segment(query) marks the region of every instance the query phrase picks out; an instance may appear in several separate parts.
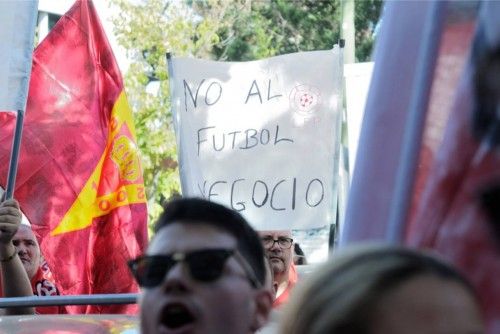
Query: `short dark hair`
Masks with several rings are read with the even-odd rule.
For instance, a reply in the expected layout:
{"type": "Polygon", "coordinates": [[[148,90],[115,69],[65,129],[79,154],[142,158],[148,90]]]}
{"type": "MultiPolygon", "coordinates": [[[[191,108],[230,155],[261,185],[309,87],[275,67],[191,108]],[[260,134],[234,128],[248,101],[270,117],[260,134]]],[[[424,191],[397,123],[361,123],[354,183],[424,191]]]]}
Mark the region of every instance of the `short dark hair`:
{"type": "Polygon", "coordinates": [[[204,224],[213,226],[235,237],[237,241],[237,249],[252,267],[259,282],[264,286],[265,280],[264,250],[260,239],[257,233],[239,213],[222,205],[199,198],[179,198],[169,202],[164,206],[164,210],[154,227],[155,234],[164,227],[174,224],[204,224]]]}

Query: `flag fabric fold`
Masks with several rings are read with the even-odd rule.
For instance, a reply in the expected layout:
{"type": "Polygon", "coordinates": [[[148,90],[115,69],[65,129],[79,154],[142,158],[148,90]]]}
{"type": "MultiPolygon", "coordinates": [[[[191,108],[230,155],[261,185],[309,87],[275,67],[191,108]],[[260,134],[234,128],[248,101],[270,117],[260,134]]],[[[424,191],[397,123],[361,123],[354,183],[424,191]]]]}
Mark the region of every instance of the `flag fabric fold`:
{"type": "Polygon", "coordinates": [[[500,14],[500,2],[483,2],[481,9],[470,55],[459,84],[441,145],[437,149],[436,157],[422,192],[419,204],[406,229],[406,243],[415,247],[432,249],[452,262],[468,277],[476,289],[484,311],[487,328],[487,333],[500,333],[500,287],[496,278],[500,273],[500,209],[500,122],[495,112],[500,104],[500,87],[497,80],[500,75],[500,26],[497,19],[500,14]]]}
{"type": "Polygon", "coordinates": [[[422,25],[429,18],[432,8],[432,2],[410,2],[390,1],[385,4],[384,20],[375,50],[375,61],[370,88],[367,98],[360,136],[356,160],[346,213],[345,222],[341,230],[340,245],[367,240],[384,240],[387,233],[392,201],[396,187],[398,166],[403,145],[404,130],[409,118],[409,107],[414,89],[413,84],[418,74],[416,70],[419,59],[419,49],[424,36],[422,25]]]}
{"type": "Polygon", "coordinates": [[[11,0],[2,0],[0,3],[0,23],[1,27],[0,32],[0,111],[12,111],[25,110],[28,87],[31,70],[34,35],[37,17],[38,1],[34,0],[17,1],[11,0]]]}
{"type": "MultiPolygon", "coordinates": [[[[138,288],[127,268],[126,261],[144,251],[147,241],[147,208],[142,174],[131,111],[127,102],[120,72],[93,5],[91,1],[78,1],[58,22],[34,52],[33,64],[15,194],[40,241],[42,252],[52,271],[59,288],[63,295],[137,292],[138,288]]],[[[14,121],[7,115],[2,115],[0,126],[5,130],[0,132],[0,178],[5,180],[14,121]]],[[[136,305],[117,305],[113,306],[67,306],[69,313],[134,313],[137,309],[136,305]]]]}

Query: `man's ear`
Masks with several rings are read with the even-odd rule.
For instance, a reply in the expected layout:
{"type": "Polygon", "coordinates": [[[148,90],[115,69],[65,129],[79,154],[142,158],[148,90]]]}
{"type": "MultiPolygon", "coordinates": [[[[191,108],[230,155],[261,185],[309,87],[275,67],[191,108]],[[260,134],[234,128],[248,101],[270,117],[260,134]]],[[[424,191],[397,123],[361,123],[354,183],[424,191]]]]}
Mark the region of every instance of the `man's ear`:
{"type": "Polygon", "coordinates": [[[251,330],[254,332],[261,328],[268,322],[270,313],[272,309],[273,298],[272,294],[269,290],[264,288],[261,288],[257,290],[256,289],[254,297],[255,303],[255,307],[251,330]]]}

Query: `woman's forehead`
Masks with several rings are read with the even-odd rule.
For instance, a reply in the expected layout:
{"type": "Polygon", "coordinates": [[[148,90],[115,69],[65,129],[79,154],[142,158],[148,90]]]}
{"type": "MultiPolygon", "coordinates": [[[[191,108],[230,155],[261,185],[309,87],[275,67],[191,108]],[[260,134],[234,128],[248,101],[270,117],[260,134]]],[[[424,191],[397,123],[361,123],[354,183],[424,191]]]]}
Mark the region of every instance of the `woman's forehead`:
{"type": "Polygon", "coordinates": [[[16,239],[31,240],[37,241],[35,236],[30,226],[24,225],[21,224],[19,227],[17,232],[14,238],[16,239]]]}

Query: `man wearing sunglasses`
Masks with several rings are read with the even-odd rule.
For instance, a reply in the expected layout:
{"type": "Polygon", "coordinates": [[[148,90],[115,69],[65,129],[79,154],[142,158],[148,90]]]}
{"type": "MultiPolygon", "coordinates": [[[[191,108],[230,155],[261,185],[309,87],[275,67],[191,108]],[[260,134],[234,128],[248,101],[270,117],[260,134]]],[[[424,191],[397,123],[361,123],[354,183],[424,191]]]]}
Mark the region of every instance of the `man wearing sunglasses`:
{"type": "Polygon", "coordinates": [[[141,330],[143,334],[158,333],[226,333],[230,334],[253,333],[265,324],[268,318],[272,303],[271,292],[264,286],[265,280],[264,252],[257,233],[253,230],[240,214],[223,206],[200,199],[177,199],[166,205],[162,214],[155,226],[155,235],[145,255],[130,261],[130,267],[142,289],[140,301],[141,330]]]}
{"type": "Polygon", "coordinates": [[[273,303],[273,307],[278,307],[287,301],[290,292],[297,280],[297,274],[292,260],[293,258],[293,242],[292,235],[290,230],[280,230],[276,231],[260,231],[259,233],[263,246],[272,265],[274,280],[277,284],[276,298],[273,303]]]}

